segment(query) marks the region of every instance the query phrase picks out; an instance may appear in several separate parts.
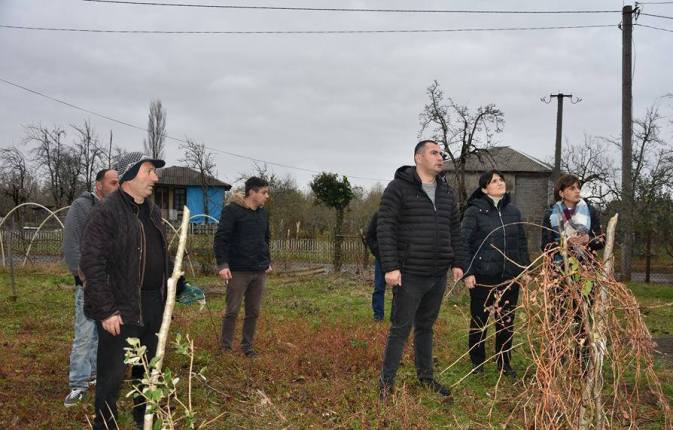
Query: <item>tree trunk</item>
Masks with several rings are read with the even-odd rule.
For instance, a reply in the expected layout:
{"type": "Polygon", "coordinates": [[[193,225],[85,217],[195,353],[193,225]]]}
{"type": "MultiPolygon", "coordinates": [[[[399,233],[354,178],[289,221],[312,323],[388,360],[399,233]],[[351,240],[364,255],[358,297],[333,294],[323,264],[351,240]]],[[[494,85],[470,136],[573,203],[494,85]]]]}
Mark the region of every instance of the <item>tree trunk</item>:
{"type": "Polygon", "coordinates": [[[341,250],[343,238],[342,235],[342,229],[344,217],[344,210],[342,207],[341,209],[337,208],[336,211],[336,221],[334,233],[334,272],[340,272],[341,268],[342,261],[341,250]]]}
{"type": "Polygon", "coordinates": [[[651,270],[652,250],[652,229],[647,229],[646,237],[645,262],[645,283],[650,283],[651,270]]]}
{"type": "Polygon", "coordinates": [[[208,216],[204,217],[205,220],[205,224],[209,224],[209,216],[208,218],[209,212],[209,206],[208,189],[208,185],[204,185],[203,187],[202,185],[203,200],[204,214],[208,216]]]}

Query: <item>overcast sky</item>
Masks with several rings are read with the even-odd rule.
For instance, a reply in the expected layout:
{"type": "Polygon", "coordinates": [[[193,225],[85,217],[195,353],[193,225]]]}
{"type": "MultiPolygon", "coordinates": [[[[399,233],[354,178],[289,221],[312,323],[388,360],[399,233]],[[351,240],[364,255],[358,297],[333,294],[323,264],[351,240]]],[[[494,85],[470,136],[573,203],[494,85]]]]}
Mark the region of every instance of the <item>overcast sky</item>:
{"type": "MultiPolygon", "coordinates": [[[[419,128],[418,116],[427,98],[425,91],[435,78],[454,101],[474,107],[493,102],[505,112],[505,128],[496,141],[545,160],[554,154],[556,104],[543,105],[539,98],[559,91],[579,96],[584,101],[564,109],[564,139],[579,143],[585,134],[619,136],[621,121],[621,14],[551,15],[491,15],[273,11],[161,7],[95,3],[71,0],[0,0],[0,25],[139,30],[337,30],[432,29],[613,24],[609,28],[507,32],[279,35],[168,35],[76,33],[0,29],[0,78],[126,122],[146,127],[149,101],[160,98],[167,111],[167,135],[190,138],[223,151],[317,171],[329,171],[372,179],[350,178],[353,183],[367,187],[390,179],[397,166],[410,163],[419,128]]],[[[142,150],[143,132],[71,108],[0,82],[0,146],[21,145],[26,124],[70,126],[90,119],[100,137],[106,139],[112,129],[115,144],[129,150],[142,150]]],[[[567,10],[572,9],[622,10],[623,1],[434,1],[238,0],[226,1],[190,0],[186,3],[366,8],[567,10]]],[[[673,34],[637,26],[634,30],[635,52],[634,115],[639,115],[660,96],[673,91],[673,34]]],[[[251,161],[215,152],[219,179],[232,182],[253,167],[251,161]]],[[[313,173],[270,165],[275,174],[293,176],[305,187],[313,173]]],[[[178,164],[183,155],[178,142],[168,140],[166,157],[169,164],[178,164]]],[[[673,21],[641,15],[638,23],[673,29],[673,21]]],[[[645,5],[645,12],[672,16],[673,5],[645,5]]]]}

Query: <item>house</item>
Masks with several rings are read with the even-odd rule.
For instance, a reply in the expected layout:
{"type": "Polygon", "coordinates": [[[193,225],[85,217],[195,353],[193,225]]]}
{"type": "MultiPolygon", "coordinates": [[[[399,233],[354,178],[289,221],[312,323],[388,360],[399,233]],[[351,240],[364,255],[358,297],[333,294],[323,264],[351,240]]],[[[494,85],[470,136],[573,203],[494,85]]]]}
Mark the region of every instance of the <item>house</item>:
{"type": "MultiPolygon", "coordinates": [[[[154,201],[161,209],[162,217],[170,221],[177,221],[181,219],[183,206],[187,206],[190,210],[192,216],[199,214],[205,214],[205,209],[200,172],[180,165],[157,169],[159,180],[154,189],[153,195],[154,201]]],[[[218,220],[224,205],[226,191],[231,190],[231,185],[212,177],[208,177],[208,215],[218,220]]],[[[206,222],[206,217],[199,217],[192,220],[192,223],[201,224],[206,222]]],[[[209,219],[209,223],[214,222],[209,219]]]]}
{"type": "MultiPolygon", "coordinates": [[[[503,173],[513,202],[521,209],[523,220],[533,223],[540,224],[545,210],[548,206],[553,192],[553,186],[551,182],[552,166],[533,157],[516,150],[508,146],[497,146],[488,149],[488,153],[483,153],[481,157],[473,156],[468,159],[465,168],[465,180],[468,197],[478,186],[478,177],[487,170],[496,169],[503,173]]],[[[526,226],[530,251],[539,251],[541,229],[533,226],[526,226]]],[[[445,163],[445,171],[453,172],[453,165],[449,159],[445,163]]],[[[451,180],[451,175],[447,175],[447,179],[451,180]]]]}

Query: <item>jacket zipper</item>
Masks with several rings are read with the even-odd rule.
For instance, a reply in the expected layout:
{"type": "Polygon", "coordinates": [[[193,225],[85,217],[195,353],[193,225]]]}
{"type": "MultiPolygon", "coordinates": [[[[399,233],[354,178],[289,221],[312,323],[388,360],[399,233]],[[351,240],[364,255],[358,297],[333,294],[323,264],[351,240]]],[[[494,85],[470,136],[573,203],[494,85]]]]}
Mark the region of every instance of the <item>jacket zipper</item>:
{"type": "Polygon", "coordinates": [[[140,326],[144,325],[143,321],[142,312],[142,286],[144,281],[145,261],[144,257],[145,255],[146,241],[144,227],[142,223],[139,219],[138,213],[136,214],[137,220],[140,226],[141,236],[140,238],[141,242],[139,258],[139,276],[140,282],[138,286],[138,298],[139,308],[138,306],[139,314],[138,313],[140,326]]]}
{"type": "Polygon", "coordinates": [[[496,207],[500,221],[502,226],[503,234],[503,247],[504,249],[502,250],[503,254],[503,260],[502,273],[501,277],[504,277],[505,273],[506,261],[507,243],[506,238],[506,232],[505,227],[500,209],[496,207]]]}

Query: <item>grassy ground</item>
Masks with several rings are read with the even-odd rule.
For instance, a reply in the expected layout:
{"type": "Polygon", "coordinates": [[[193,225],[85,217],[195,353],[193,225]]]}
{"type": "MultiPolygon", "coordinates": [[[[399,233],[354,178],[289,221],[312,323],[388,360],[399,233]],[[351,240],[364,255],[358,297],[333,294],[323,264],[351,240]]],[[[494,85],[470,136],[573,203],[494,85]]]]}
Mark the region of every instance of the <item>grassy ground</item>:
{"type": "MultiPolygon", "coordinates": [[[[497,373],[490,363],[484,376],[470,377],[453,388],[453,403],[444,401],[416,385],[412,351],[406,351],[398,378],[398,393],[394,401],[382,406],[378,401],[376,385],[388,324],[370,320],[370,283],[353,277],[324,276],[315,279],[287,284],[276,279],[270,280],[258,329],[257,346],[261,353],[258,359],[250,360],[238,352],[223,354],[218,352],[217,341],[224,302],[223,289],[215,278],[198,279],[197,283],[209,290],[207,308],[177,305],[172,333],[190,334],[196,345],[195,368],[207,367],[208,384],[194,380],[193,402],[200,418],[207,419],[225,413],[212,427],[226,429],[338,428],[361,429],[457,428],[474,429],[498,427],[509,416],[513,406],[509,400],[519,387],[502,381],[496,394],[497,373]]],[[[86,427],[86,416],[94,413],[90,398],[79,407],[64,409],[62,402],[67,392],[67,367],[72,334],[73,294],[68,276],[59,268],[23,270],[18,277],[18,301],[10,302],[9,278],[5,272],[0,274],[0,428],[74,429],[86,427]]],[[[462,356],[466,351],[468,299],[463,293],[447,298],[436,326],[435,351],[438,378],[448,386],[458,382],[470,369],[469,360],[462,356]]],[[[645,307],[646,320],[654,336],[672,332],[673,308],[659,305],[673,301],[673,287],[667,286],[633,285],[633,290],[645,307]]],[[[658,363],[658,372],[669,395],[673,394],[673,366],[662,358],[658,363]]],[[[167,358],[166,366],[184,375],[187,362],[173,353],[167,358]]],[[[120,427],[127,428],[130,422],[130,402],[124,398],[120,403],[120,427]]],[[[651,423],[643,427],[660,428],[657,405],[643,405],[651,423]]],[[[515,352],[514,366],[520,369],[526,367],[525,359],[515,352]]],[[[516,415],[508,428],[519,428],[524,420],[516,415]]],[[[390,297],[386,298],[386,311],[389,315],[390,297]]]]}

